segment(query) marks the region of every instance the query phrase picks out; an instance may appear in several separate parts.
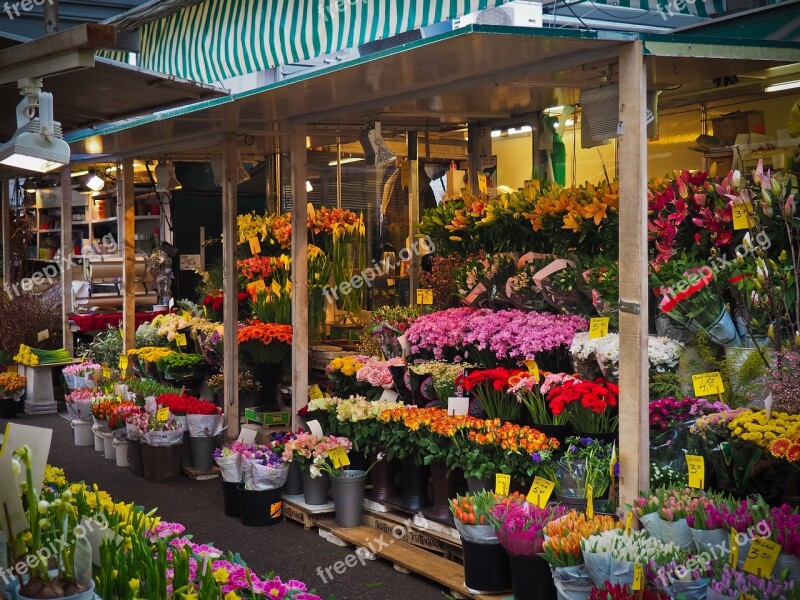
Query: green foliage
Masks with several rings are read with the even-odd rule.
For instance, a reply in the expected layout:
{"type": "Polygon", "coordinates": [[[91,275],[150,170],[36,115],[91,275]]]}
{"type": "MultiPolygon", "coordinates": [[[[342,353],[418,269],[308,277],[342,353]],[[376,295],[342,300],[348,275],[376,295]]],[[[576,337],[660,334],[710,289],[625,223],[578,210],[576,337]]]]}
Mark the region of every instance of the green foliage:
{"type": "Polygon", "coordinates": [[[651,373],[649,381],[649,397],[654,399],[671,397],[675,398],[679,398],[683,395],[680,378],[676,373],[667,372],[665,373],[651,373]]]}
{"type": "Polygon", "coordinates": [[[152,396],[156,397],[163,394],[180,394],[181,390],[172,386],[164,385],[154,381],[146,379],[132,379],[127,382],[130,391],[136,393],[137,400],[142,401],[147,397],[152,396]]]}
{"type": "Polygon", "coordinates": [[[102,365],[112,367],[117,367],[119,360],[119,356],[123,350],[123,341],[119,329],[109,327],[107,330],[97,334],[92,342],[88,345],[88,351],[87,360],[91,360],[102,365]]]}

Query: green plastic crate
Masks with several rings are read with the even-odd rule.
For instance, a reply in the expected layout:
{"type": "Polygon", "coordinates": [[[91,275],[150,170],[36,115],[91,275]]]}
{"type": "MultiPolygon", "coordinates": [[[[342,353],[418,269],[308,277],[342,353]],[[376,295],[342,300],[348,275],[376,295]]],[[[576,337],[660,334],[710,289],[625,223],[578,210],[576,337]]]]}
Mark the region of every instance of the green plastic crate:
{"type": "Polygon", "coordinates": [[[288,425],[290,422],[290,411],[268,411],[256,406],[255,408],[245,408],[245,418],[250,421],[254,421],[263,425],[288,425]]]}

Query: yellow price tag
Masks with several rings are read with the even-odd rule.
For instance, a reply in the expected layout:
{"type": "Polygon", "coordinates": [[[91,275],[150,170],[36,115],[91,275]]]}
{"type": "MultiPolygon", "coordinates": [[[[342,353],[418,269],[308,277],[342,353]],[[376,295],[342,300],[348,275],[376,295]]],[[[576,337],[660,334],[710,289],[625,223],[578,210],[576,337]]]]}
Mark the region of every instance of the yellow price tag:
{"type": "Polygon", "coordinates": [[[593,500],[593,487],[591,484],[587,484],[586,489],[586,515],[588,519],[593,519],[594,515],[593,500]]]}
{"type": "Polygon", "coordinates": [[[499,495],[506,496],[509,494],[510,488],[511,477],[509,474],[505,474],[497,473],[495,479],[496,480],[495,487],[495,493],[499,495]]]}
{"type": "Polygon", "coordinates": [[[86,359],[86,354],[85,354],[81,356],[80,364],[84,364],[86,359]]]}
{"type": "Polygon", "coordinates": [[[251,296],[256,297],[258,293],[262,291],[266,292],[266,286],[263,280],[256,280],[258,281],[248,283],[246,287],[248,292],[251,296]]]}
{"type": "Polygon", "coordinates": [[[781,551],[781,546],[776,542],[760,537],[755,537],[752,542],[746,558],[744,562],[743,570],[752,574],[765,578],[769,578],[773,571],[778,557],[781,551]]]}
{"type": "Polygon", "coordinates": [[[119,358],[119,366],[120,370],[125,371],[127,370],[129,363],[129,358],[126,354],[122,354],[119,358]]]}
{"type": "Polygon", "coordinates": [[[748,229],[754,226],[754,222],[752,217],[753,213],[753,208],[752,203],[739,201],[732,203],[733,229],[736,230],[748,229]]]}
{"type": "Polygon", "coordinates": [[[207,306],[205,305],[204,304],[203,309],[204,318],[207,318],[207,306]]]}
{"type": "Polygon", "coordinates": [[[187,345],[187,342],[186,335],[182,333],[178,334],[176,334],[175,339],[176,343],[179,347],[183,347],[187,345]]]}
{"type": "Polygon", "coordinates": [[[526,200],[532,201],[536,196],[539,190],[538,182],[534,180],[524,180],[524,196],[526,200]]]}
{"type": "Polygon", "coordinates": [[[487,194],[488,192],[487,178],[484,173],[478,172],[477,177],[479,193],[483,194],[487,194]]]}
{"type": "Polygon", "coordinates": [[[162,422],[168,420],[170,415],[169,408],[167,407],[162,407],[157,410],[156,416],[157,420],[162,422]]]}
{"type": "Polygon", "coordinates": [[[349,458],[344,448],[340,447],[332,448],[328,453],[328,455],[331,460],[333,464],[334,468],[340,468],[350,465],[349,458]]]}
{"type": "Polygon", "coordinates": [[[695,455],[686,455],[686,459],[688,470],[688,484],[690,488],[700,489],[704,489],[705,485],[704,460],[703,456],[695,455]]]}
{"type": "Polygon", "coordinates": [[[107,366],[103,366],[102,371],[102,375],[104,379],[109,379],[111,376],[111,371],[109,367],[107,366]]]}
{"type": "Polygon", "coordinates": [[[257,237],[251,237],[248,241],[250,246],[251,254],[256,255],[260,254],[261,250],[260,243],[257,237]]]}
{"type": "Polygon", "coordinates": [[[633,591],[640,591],[644,589],[644,575],[643,568],[641,564],[636,563],[634,566],[634,573],[632,587],[633,591]]]}
{"type": "Polygon", "coordinates": [[[625,531],[628,535],[629,534],[631,533],[633,518],[633,514],[630,510],[627,513],[625,525],[625,531]]]}
{"type": "Polygon", "coordinates": [[[735,569],[738,563],[739,550],[738,541],[738,532],[734,529],[730,529],[729,546],[729,566],[734,569],[735,569]]]}
{"type": "Polygon", "coordinates": [[[594,339],[601,338],[608,335],[610,317],[598,317],[590,319],[589,339],[594,339]]]}
{"type": "Polygon", "coordinates": [[[528,359],[523,361],[523,363],[527,368],[531,376],[538,382],[540,375],[539,368],[537,362],[533,360],[528,359]]]}
{"type": "Polygon", "coordinates": [[[433,305],[433,290],[428,288],[421,288],[416,291],[417,301],[417,305],[433,305]]]}
{"type": "Polygon", "coordinates": [[[541,508],[545,508],[555,486],[555,482],[537,476],[534,479],[531,487],[527,495],[527,500],[532,503],[537,505],[541,508]]]}
{"type": "Polygon", "coordinates": [[[324,397],[324,395],[319,386],[315,384],[309,388],[308,393],[308,397],[312,400],[320,399],[324,397]]]}
{"type": "Polygon", "coordinates": [[[711,395],[721,394],[725,391],[720,372],[708,372],[706,373],[696,374],[692,376],[694,391],[696,397],[701,397],[711,395]]]}

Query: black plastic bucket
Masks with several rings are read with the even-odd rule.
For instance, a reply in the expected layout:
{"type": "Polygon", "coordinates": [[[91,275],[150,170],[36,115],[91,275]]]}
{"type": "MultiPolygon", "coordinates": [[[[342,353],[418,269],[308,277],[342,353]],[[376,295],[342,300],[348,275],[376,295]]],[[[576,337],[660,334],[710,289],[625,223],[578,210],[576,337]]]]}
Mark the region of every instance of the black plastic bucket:
{"type": "Polygon", "coordinates": [[[514,593],[514,600],[557,600],[557,593],[549,564],[543,559],[539,557],[529,557],[509,556],[514,593]]]}
{"type": "Polygon", "coordinates": [[[245,490],[243,484],[237,484],[240,503],[240,515],[242,524],[246,526],[261,527],[275,525],[281,521],[282,513],[282,488],[263,491],[245,490]]]}
{"type": "Polygon", "coordinates": [[[179,480],[181,469],[181,460],[184,444],[160,447],[141,444],[143,473],[145,480],[155,483],[161,483],[179,480]]]}
{"type": "Polygon", "coordinates": [[[465,585],[471,590],[483,592],[497,592],[506,591],[512,589],[512,583],[509,556],[499,543],[491,544],[478,544],[467,540],[462,537],[463,557],[464,561],[465,585]]]}
{"type": "Polygon", "coordinates": [[[131,473],[139,477],[143,477],[144,473],[143,471],[142,454],[142,446],[141,442],[133,440],[129,440],[127,449],[128,455],[128,460],[131,471],[131,473]]]}
{"type": "Polygon", "coordinates": [[[228,482],[223,480],[222,483],[223,496],[224,514],[231,517],[240,517],[240,499],[238,489],[239,482],[228,482]]]}

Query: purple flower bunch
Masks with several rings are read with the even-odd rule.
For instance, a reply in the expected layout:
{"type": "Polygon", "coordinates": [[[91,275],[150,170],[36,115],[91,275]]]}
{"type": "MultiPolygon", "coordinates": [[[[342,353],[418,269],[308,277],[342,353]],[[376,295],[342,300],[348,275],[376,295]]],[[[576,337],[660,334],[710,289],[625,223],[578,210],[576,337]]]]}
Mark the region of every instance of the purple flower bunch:
{"type": "Polygon", "coordinates": [[[185,532],[185,528],[182,524],[162,521],[152,529],[145,532],[145,536],[151,543],[155,543],[159,539],[168,539],[181,536],[185,532]]]}
{"type": "Polygon", "coordinates": [[[557,315],[511,309],[498,311],[483,309],[456,308],[421,316],[409,327],[406,336],[411,346],[411,354],[432,353],[436,359],[444,359],[447,348],[463,360],[471,349],[492,354],[499,360],[514,359],[519,361],[535,358],[537,354],[570,345],[576,333],[587,328],[587,320],[571,315],[557,315]]]}
{"type": "Polygon", "coordinates": [[[262,580],[248,570],[245,566],[226,560],[216,560],[211,565],[215,580],[221,583],[220,589],[223,594],[235,594],[239,591],[247,591],[252,590],[256,594],[261,594],[267,598],[279,600],[289,599],[296,600],[321,600],[319,596],[308,592],[306,584],[297,580],[291,580],[284,582],[278,577],[271,578],[262,580]],[[252,581],[252,589],[249,582],[252,581]]]}
{"type": "Polygon", "coordinates": [[[709,582],[709,588],[721,595],[737,598],[742,594],[747,594],[760,600],[788,600],[793,597],[794,581],[790,580],[783,581],[773,578],[765,579],[755,575],[732,569],[725,563],[709,582]]]}
{"type": "Polygon", "coordinates": [[[568,512],[564,506],[548,506],[543,509],[534,504],[527,502],[513,502],[497,504],[493,510],[492,519],[496,526],[498,541],[509,554],[515,556],[534,556],[543,552],[544,534],[544,527],[550,522],[564,515],[568,512]]]}
{"type": "Polygon", "coordinates": [[[771,538],[781,545],[782,553],[787,555],[800,556],[800,515],[789,504],[784,504],[779,507],[772,507],[770,511],[772,531],[771,538]]]}
{"type": "Polygon", "coordinates": [[[723,402],[716,400],[712,402],[705,398],[698,398],[693,399],[693,403],[689,411],[691,416],[697,417],[729,411],[730,407],[723,402]]]}
{"type": "MultiPolygon", "coordinates": [[[[723,510],[720,509],[713,500],[707,497],[694,498],[690,503],[689,513],[687,516],[687,523],[691,528],[703,530],[713,530],[726,528],[727,524],[723,510]]],[[[723,507],[728,506],[723,503],[723,507]]]]}
{"type": "Polygon", "coordinates": [[[691,418],[691,408],[695,400],[692,398],[687,397],[680,400],[672,397],[669,397],[651,401],[649,405],[649,421],[651,430],[660,431],[666,431],[671,428],[677,423],[685,422],[691,418]]]}
{"type": "Polygon", "coordinates": [[[249,447],[245,444],[237,440],[231,443],[227,444],[220,448],[216,448],[213,453],[214,458],[228,457],[240,454],[249,447]]]}

